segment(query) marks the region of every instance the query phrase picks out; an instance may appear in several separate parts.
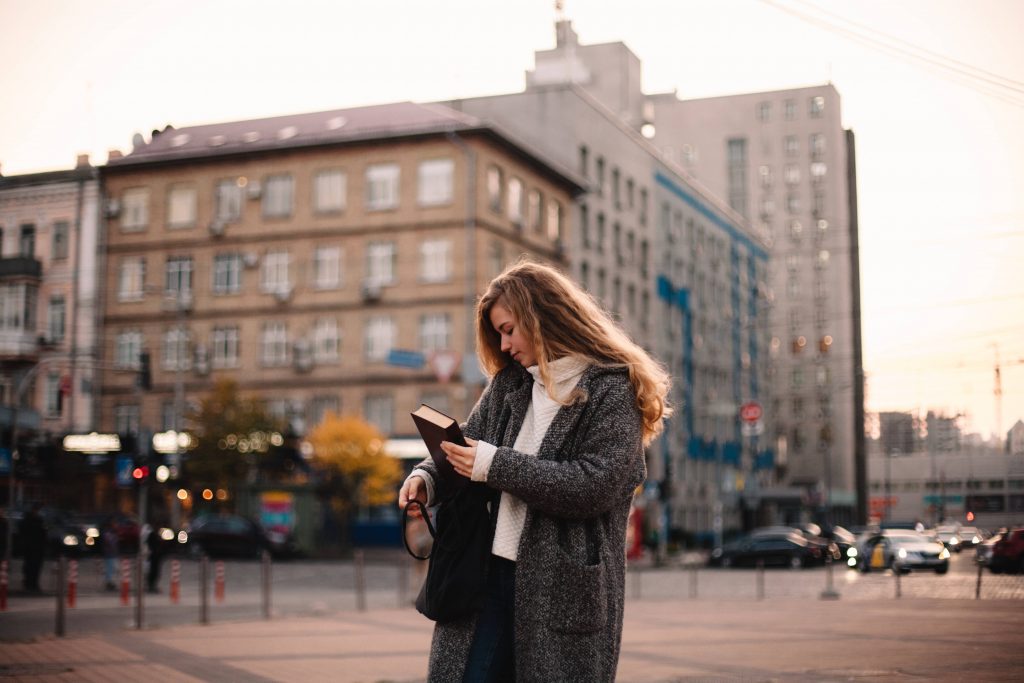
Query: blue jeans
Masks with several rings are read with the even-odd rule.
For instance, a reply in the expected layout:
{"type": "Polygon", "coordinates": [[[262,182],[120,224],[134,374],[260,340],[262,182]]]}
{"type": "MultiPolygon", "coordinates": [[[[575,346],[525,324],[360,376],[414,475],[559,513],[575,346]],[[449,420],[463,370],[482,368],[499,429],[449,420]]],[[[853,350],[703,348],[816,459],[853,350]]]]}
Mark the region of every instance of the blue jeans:
{"type": "Polygon", "coordinates": [[[514,631],[515,562],[492,555],[485,602],[478,619],[473,642],[470,651],[463,683],[489,683],[515,680],[514,631]]]}

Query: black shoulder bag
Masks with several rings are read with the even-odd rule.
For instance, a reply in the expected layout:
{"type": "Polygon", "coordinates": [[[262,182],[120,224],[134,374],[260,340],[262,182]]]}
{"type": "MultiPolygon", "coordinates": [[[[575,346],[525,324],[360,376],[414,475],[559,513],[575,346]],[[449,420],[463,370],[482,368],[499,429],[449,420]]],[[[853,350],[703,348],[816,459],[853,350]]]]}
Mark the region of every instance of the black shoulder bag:
{"type": "Polygon", "coordinates": [[[416,609],[429,619],[442,623],[459,619],[478,611],[483,603],[493,537],[493,517],[496,513],[496,505],[489,505],[494,497],[491,489],[482,483],[471,483],[440,504],[436,516],[436,530],[424,505],[418,501],[411,501],[403,512],[402,523],[403,541],[408,552],[415,558],[429,561],[426,579],[415,603],[416,609]],[[409,508],[414,505],[418,506],[433,541],[432,551],[425,557],[418,556],[409,546],[406,530],[409,508]]]}

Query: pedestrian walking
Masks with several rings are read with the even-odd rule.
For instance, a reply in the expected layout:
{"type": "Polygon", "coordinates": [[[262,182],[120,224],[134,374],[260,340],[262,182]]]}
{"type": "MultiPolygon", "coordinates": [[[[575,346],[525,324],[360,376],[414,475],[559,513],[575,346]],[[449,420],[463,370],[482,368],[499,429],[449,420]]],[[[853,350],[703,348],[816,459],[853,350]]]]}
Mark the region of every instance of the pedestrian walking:
{"type": "Polygon", "coordinates": [[[23,551],[23,586],[25,591],[33,593],[40,592],[39,578],[46,550],[47,538],[47,529],[41,513],[42,503],[35,502],[21,522],[20,529],[23,551]]]}
{"type": "Polygon", "coordinates": [[[105,589],[108,591],[113,591],[117,589],[116,581],[119,555],[119,541],[117,533],[113,526],[113,519],[108,519],[101,533],[101,549],[104,560],[104,567],[105,589]]]}
{"type": "MultiPolygon", "coordinates": [[[[463,427],[468,446],[441,445],[456,471],[493,489],[497,510],[484,606],[474,615],[435,625],[429,661],[428,681],[613,681],[621,644],[624,595],[626,525],[634,492],[645,476],[644,447],[659,433],[670,410],[666,402],[669,380],[666,371],[628,337],[590,295],[553,267],[521,261],[493,279],[476,308],[477,354],[491,381],[463,427]]],[[[413,499],[429,505],[449,497],[453,482],[442,478],[429,458],[416,466],[399,493],[399,506],[405,508],[413,499]]]]}
{"type": "Polygon", "coordinates": [[[163,556],[163,542],[160,536],[159,530],[155,525],[150,527],[147,524],[148,530],[145,540],[148,553],[147,584],[147,590],[151,593],[159,593],[159,586],[161,567],[163,556]]]}

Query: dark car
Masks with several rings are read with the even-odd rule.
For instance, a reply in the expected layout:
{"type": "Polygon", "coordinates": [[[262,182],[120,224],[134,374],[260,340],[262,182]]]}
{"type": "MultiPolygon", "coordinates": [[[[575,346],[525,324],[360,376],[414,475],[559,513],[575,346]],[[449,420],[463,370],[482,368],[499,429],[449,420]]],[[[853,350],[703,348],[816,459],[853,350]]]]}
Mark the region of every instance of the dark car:
{"type": "MultiPolygon", "coordinates": [[[[77,557],[83,553],[86,547],[86,537],[83,531],[76,525],[71,520],[68,514],[55,508],[43,507],[39,512],[46,530],[45,552],[47,557],[57,557],[62,555],[70,557],[77,557]]],[[[10,515],[13,526],[12,551],[12,556],[19,557],[24,555],[24,541],[21,535],[22,520],[27,512],[15,509],[10,515]]],[[[4,552],[6,552],[6,517],[3,526],[4,539],[2,543],[4,552]]]]}
{"type": "Polygon", "coordinates": [[[863,573],[875,570],[892,569],[901,573],[907,573],[913,570],[930,570],[942,575],[948,572],[950,552],[937,537],[918,532],[902,530],[885,530],[874,533],[866,534],[860,541],[856,550],[857,565],[863,573]]]}
{"type": "Polygon", "coordinates": [[[710,564],[724,567],[755,566],[761,562],[765,566],[785,566],[795,568],[819,564],[824,561],[824,553],[821,547],[809,541],[799,533],[775,534],[760,533],[741,538],[714,550],[709,559],[710,564]]]}
{"type": "Polygon", "coordinates": [[[294,548],[291,538],[277,532],[268,532],[257,523],[243,516],[232,514],[218,514],[199,516],[185,529],[187,548],[191,554],[204,554],[214,557],[235,557],[248,558],[259,557],[264,549],[268,550],[277,557],[284,557],[293,554],[294,548]]]}
{"type": "Polygon", "coordinates": [[[822,530],[817,524],[809,523],[800,528],[784,526],[773,526],[757,528],[750,533],[751,537],[774,536],[786,536],[792,534],[800,535],[811,544],[818,547],[821,551],[823,560],[839,561],[842,556],[839,546],[831,539],[822,536],[822,530]]]}
{"type": "Polygon", "coordinates": [[[993,573],[1010,572],[1024,573],[1024,528],[1015,528],[1004,533],[1001,539],[993,545],[990,568],[993,573]]]}

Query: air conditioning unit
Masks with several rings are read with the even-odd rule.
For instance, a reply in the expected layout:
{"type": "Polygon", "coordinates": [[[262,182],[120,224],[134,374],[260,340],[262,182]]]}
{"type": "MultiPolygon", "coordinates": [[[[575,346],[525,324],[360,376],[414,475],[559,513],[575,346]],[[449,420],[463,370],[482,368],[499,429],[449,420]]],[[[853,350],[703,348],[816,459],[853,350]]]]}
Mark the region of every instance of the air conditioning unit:
{"type": "Polygon", "coordinates": [[[244,267],[251,269],[256,267],[259,263],[259,254],[255,252],[245,252],[242,257],[244,267]]]}
{"type": "Polygon", "coordinates": [[[247,183],[246,188],[247,196],[251,199],[259,199],[261,196],[262,189],[260,181],[256,180],[252,180],[247,183]]]}
{"type": "Polygon", "coordinates": [[[281,287],[274,291],[274,296],[278,302],[283,303],[287,302],[291,297],[293,293],[293,287],[289,285],[281,287]]]}
{"type": "Polygon", "coordinates": [[[215,237],[219,237],[223,235],[225,231],[226,225],[224,221],[219,219],[215,219],[211,221],[208,227],[210,234],[215,237]]]}
{"type": "Polygon", "coordinates": [[[105,211],[107,218],[114,218],[120,215],[121,209],[121,204],[119,200],[115,199],[109,199],[107,202],[105,211]]]}
{"type": "Polygon", "coordinates": [[[381,287],[380,283],[372,279],[367,279],[363,281],[362,288],[362,296],[364,301],[369,302],[378,301],[381,297],[381,287]]]}

